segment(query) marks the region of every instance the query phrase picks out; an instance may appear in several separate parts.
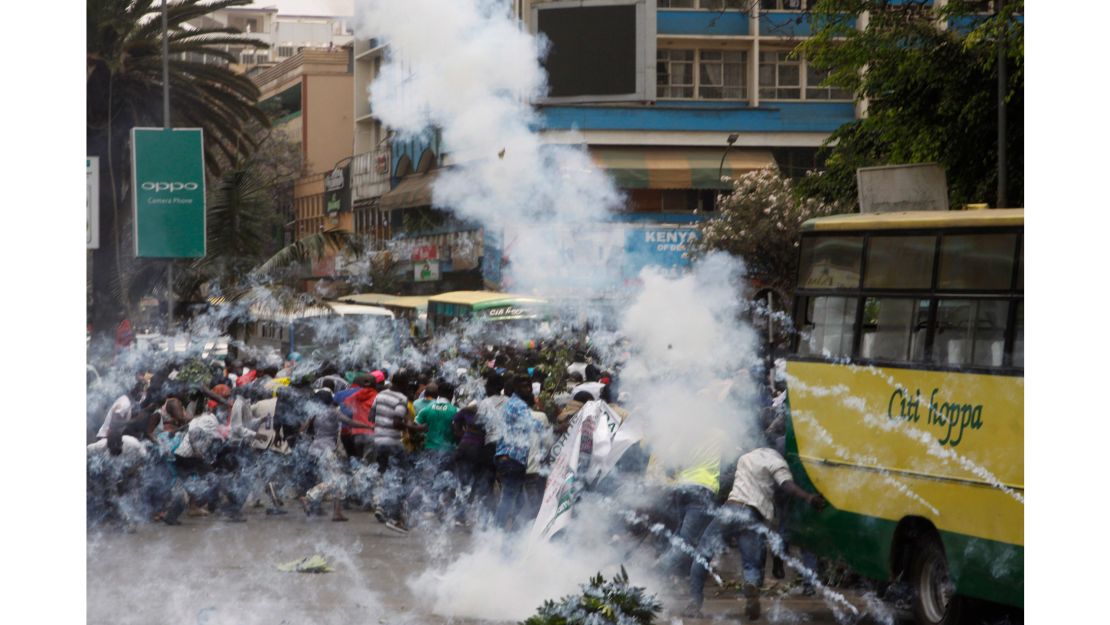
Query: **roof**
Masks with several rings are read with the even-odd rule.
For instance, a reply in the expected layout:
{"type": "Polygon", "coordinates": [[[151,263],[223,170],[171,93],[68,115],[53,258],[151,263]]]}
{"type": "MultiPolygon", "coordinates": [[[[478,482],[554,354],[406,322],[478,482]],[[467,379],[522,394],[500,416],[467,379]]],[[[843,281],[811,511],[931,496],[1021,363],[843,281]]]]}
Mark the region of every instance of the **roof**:
{"type": "Polygon", "coordinates": [[[338,302],[359,304],[364,305],[368,304],[373,305],[380,304],[388,300],[397,298],[398,296],[394,294],[380,293],[362,293],[343,296],[337,299],[338,302]]]}
{"type": "Polygon", "coordinates": [[[265,319],[287,323],[300,319],[332,315],[349,316],[377,316],[393,318],[395,316],[391,311],[378,306],[344,303],[336,301],[327,301],[327,306],[313,306],[290,312],[255,304],[250,308],[251,317],[255,319],[265,319]]]}
{"type": "Polygon", "coordinates": [[[390,311],[379,306],[360,304],[351,304],[332,301],[327,301],[328,304],[334,313],[343,316],[377,316],[393,318],[395,315],[390,311]]]}
{"type": "Polygon", "coordinates": [[[837,215],[807,220],[802,226],[803,232],[824,231],[881,230],[894,230],[924,228],[960,228],[1024,226],[1024,208],[1015,209],[992,209],[949,211],[924,211],[837,215]]]}
{"type": "Polygon", "coordinates": [[[456,291],[439,294],[428,298],[428,302],[436,302],[471,305],[477,308],[485,308],[500,305],[523,304],[543,304],[547,302],[543,299],[530,296],[486,291],[456,291]]]}
{"type": "Polygon", "coordinates": [[[420,310],[426,310],[429,296],[400,296],[380,302],[382,306],[391,307],[408,308],[412,308],[420,310]]]}
{"type": "Polygon", "coordinates": [[[397,186],[382,195],[379,200],[379,210],[390,210],[431,205],[432,201],[432,188],[441,170],[436,169],[426,173],[412,174],[401,179],[397,186]]]}

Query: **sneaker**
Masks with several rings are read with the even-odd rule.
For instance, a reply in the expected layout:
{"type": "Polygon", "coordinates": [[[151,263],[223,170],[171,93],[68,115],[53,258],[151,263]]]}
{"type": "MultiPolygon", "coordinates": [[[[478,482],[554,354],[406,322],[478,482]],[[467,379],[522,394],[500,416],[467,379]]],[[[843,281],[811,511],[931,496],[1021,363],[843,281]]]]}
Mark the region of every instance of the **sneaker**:
{"type": "Polygon", "coordinates": [[[385,524],[386,528],[399,533],[404,534],[408,533],[409,530],[399,521],[386,521],[385,524]]]}
{"type": "Polygon", "coordinates": [[[374,510],[373,514],[379,523],[386,523],[386,518],[384,514],[379,510],[374,510]]]}

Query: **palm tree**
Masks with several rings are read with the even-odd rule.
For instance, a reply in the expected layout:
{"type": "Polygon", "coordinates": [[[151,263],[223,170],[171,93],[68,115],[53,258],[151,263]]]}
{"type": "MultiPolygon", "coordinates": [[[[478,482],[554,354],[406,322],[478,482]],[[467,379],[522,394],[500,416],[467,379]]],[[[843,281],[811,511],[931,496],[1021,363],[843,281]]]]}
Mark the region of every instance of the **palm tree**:
{"type": "MultiPolygon", "coordinates": [[[[129,143],[130,129],[137,126],[162,126],[162,8],[152,0],[87,0],[87,154],[100,157],[102,172],[100,204],[102,208],[100,247],[93,255],[92,321],[94,332],[102,333],[113,327],[140,294],[159,279],[166,265],[135,259],[131,238],[129,143]]],[[[269,120],[257,105],[259,90],[249,79],[207,59],[230,62],[236,59],[223,46],[268,48],[263,41],[244,38],[236,28],[196,28],[186,23],[222,8],[248,4],[250,0],[222,0],[203,5],[199,0],[180,0],[169,4],[167,14],[169,46],[170,120],[176,127],[198,127],[204,130],[206,167],[210,175],[218,175],[230,164],[237,163],[257,145],[249,129],[252,123],[269,127],[269,120]]]]}

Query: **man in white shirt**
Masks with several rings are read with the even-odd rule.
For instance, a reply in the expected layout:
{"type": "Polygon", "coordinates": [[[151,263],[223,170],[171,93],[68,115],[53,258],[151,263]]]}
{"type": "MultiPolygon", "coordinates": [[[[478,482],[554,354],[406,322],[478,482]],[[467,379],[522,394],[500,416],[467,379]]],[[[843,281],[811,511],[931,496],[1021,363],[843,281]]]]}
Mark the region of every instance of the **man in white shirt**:
{"type": "Polygon", "coordinates": [[[87,494],[89,506],[88,515],[90,522],[95,522],[114,519],[120,521],[130,530],[135,522],[142,518],[141,496],[138,480],[138,475],[147,456],[147,451],[135,437],[122,435],[122,427],[111,429],[105,437],[87,446],[87,494]]]}
{"type": "Polygon", "coordinates": [[[105,439],[108,435],[109,430],[114,427],[122,427],[124,423],[130,419],[132,404],[137,404],[142,397],[145,387],[144,382],[139,381],[126,393],[117,398],[108,410],[104,420],[96,435],[96,439],[105,439]]]}
{"type": "MultiPolygon", "coordinates": [[[[698,553],[708,562],[723,551],[727,540],[732,536],[736,536],[741,557],[743,574],[743,591],[747,601],[745,613],[748,620],[758,619],[760,614],[759,591],[762,585],[766,550],[765,533],[775,520],[774,495],[777,487],[821,510],[826,503],[820,495],[806,492],[796,485],[785,459],[774,449],[762,447],[741,456],[737,464],[733,486],[726,503],[718,509],[716,516],[703,533],[698,543],[698,553]]],[[[698,616],[700,612],[707,569],[696,560],[690,568],[691,601],[684,612],[685,616],[698,616]]]]}

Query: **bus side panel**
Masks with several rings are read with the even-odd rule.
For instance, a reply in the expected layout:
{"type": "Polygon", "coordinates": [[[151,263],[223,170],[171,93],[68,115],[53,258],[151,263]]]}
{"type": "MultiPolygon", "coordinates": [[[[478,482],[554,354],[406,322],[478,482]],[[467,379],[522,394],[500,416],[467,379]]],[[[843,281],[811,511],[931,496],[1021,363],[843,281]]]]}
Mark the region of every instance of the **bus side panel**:
{"type": "Polygon", "coordinates": [[[1024,507],[1023,484],[1023,381],[1022,377],[905,369],[848,366],[829,363],[791,361],[787,364],[791,431],[797,455],[818,490],[834,507],[895,522],[909,516],[925,518],[939,530],[1017,545],[1023,545],[1024,507]]]}
{"type": "Polygon", "coordinates": [[[1024,607],[1024,547],[1010,544],[941,531],[941,537],[948,559],[951,573],[956,582],[958,592],[963,595],[1019,607],[1024,607]]]}
{"type": "MultiPolygon", "coordinates": [[[[806,506],[792,505],[788,515],[790,541],[822,557],[840,561],[864,576],[879,580],[891,579],[891,551],[897,524],[892,521],[858,514],[828,506],[820,512],[806,506]]],[[[1024,547],[941,530],[940,535],[948,558],[950,571],[961,595],[1022,607],[1024,602],[1024,547]]],[[[817,491],[797,453],[797,444],[789,419],[787,425],[787,461],[798,485],[809,491],[817,491]]]]}
{"type": "MultiPolygon", "coordinates": [[[[792,544],[796,544],[824,558],[841,561],[855,571],[867,577],[878,580],[885,580],[890,578],[890,554],[896,523],[839,509],[830,504],[820,512],[808,506],[792,504],[788,514],[789,539],[792,544]]],[[[802,488],[811,492],[818,492],[799,458],[791,420],[787,418],[786,445],[786,459],[796,482],[802,488]]]]}
{"type": "Polygon", "coordinates": [[[793,361],[789,363],[786,438],[787,459],[800,486],[822,494],[830,502],[826,511],[796,510],[790,518],[797,542],[824,556],[839,557],[862,574],[888,579],[894,530],[905,517],[925,519],[937,529],[944,544],[952,577],[960,594],[1013,605],[1023,605],[1023,378],[876,368],[793,361]],[[968,428],[960,446],[939,443],[950,431],[937,417],[928,397],[941,394],[964,396],[981,407],[981,427],[968,428]],[[901,402],[902,398],[921,395],[921,403],[901,402]]]}

